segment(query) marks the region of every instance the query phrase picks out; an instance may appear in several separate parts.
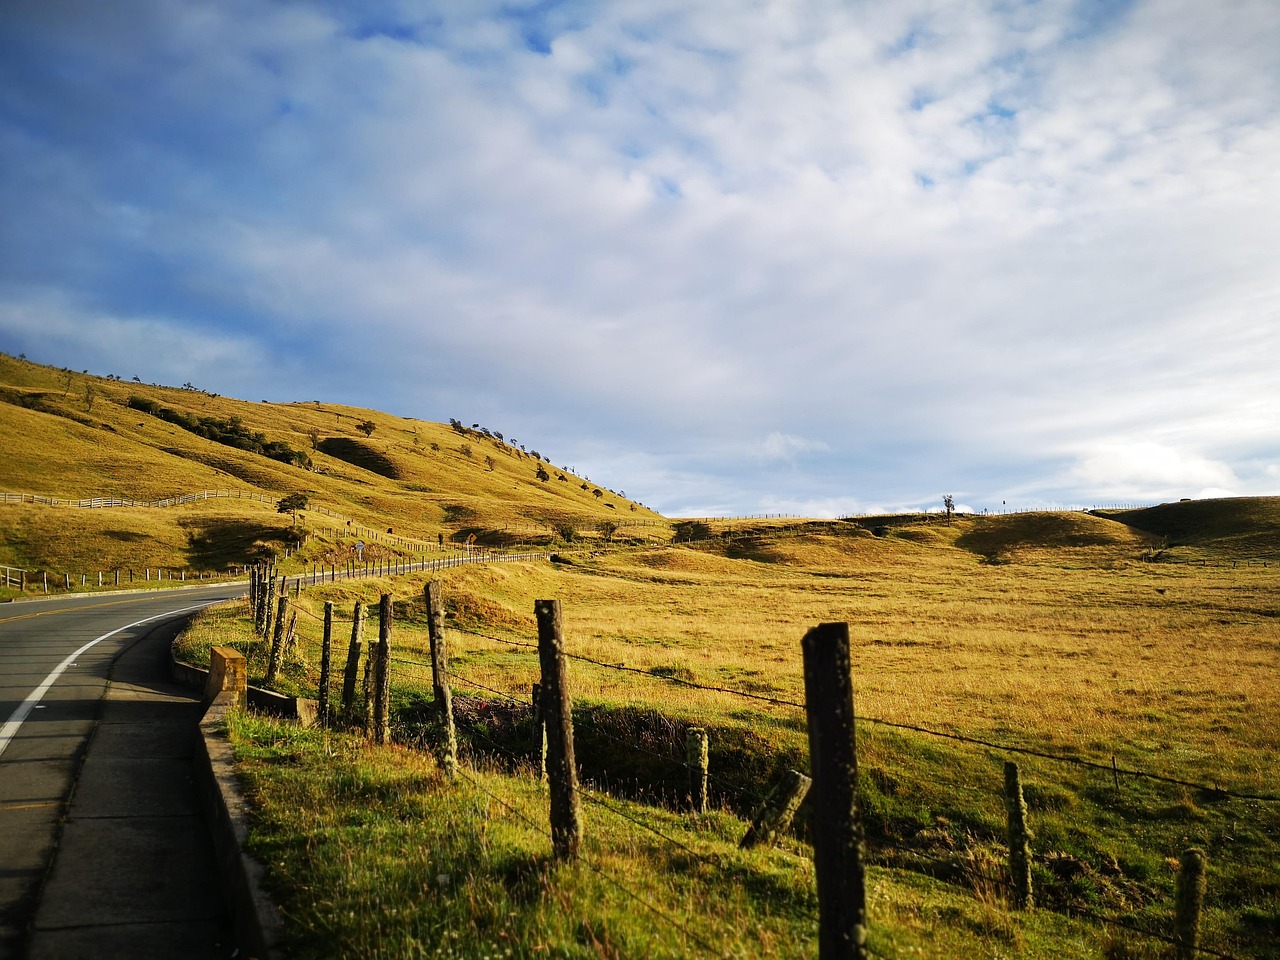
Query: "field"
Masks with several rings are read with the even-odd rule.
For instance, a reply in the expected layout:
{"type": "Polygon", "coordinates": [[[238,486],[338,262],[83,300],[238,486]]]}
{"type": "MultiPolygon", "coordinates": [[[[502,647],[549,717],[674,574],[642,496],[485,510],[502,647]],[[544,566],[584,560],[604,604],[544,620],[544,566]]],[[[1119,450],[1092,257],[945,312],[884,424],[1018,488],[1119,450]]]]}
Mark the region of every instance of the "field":
{"type": "MultiPolygon", "coordinates": [[[[442,573],[464,775],[447,783],[426,748],[434,739],[421,575],[309,586],[296,601],[298,645],[276,686],[289,693],[316,694],[322,602],[336,603],[340,659],[355,603],[393,594],[393,748],[370,749],[357,733],[302,730],[242,716],[231,727],[259,813],[253,844],[270,869],[298,956],[816,956],[808,811],[775,849],[739,852],[736,844],[761,797],[786,770],[809,764],[799,639],[819,622],[848,622],[853,650],[860,797],[870,860],[871,949],[883,957],[1164,957],[1179,855],[1197,845],[1209,861],[1202,945],[1228,957],[1274,957],[1280,937],[1280,813],[1275,779],[1280,740],[1280,498],[1171,503],[1141,511],[964,517],[895,516],[832,522],[669,520],[481,424],[438,423],[320,402],[257,403],[45,367],[0,354],[0,491],[28,496],[0,503],[0,565],[24,569],[28,585],[117,570],[223,571],[271,558],[292,574],[351,561],[360,537],[370,561],[525,544],[555,551],[555,561],[462,567],[442,573]],[[532,609],[538,598],[561,600],[570,656],[577,756],[588,789],[586,858],[574,867],[549,862],[544,789],[530,774],[530,686],[539,680],[532,609]],[[1009,909],[1004,848],[1003,764],[1019,763],[1031,822],[1036,910],[1009,909]],[[695,724],[710,734],[712,812],[690,814],[684,736],[695,724]],[[155,500],[205,491],[231,495],[172,506],[92,509],[32,502],[31,497],[155,500]],[[295,521],[276,501],[300,492],[310,501],[295,521]]],[[[183,639],[183,656],[199,661],[214,642],[241,644],[259,677],[266,659],[240,604],[202,614],[183,639]]]]}
{"type": "MultiPolygon", "coordinates": [[[[572,563],[464,568],[444,575],[457,710],[468,753],[493,778],[528,751],[527,695],[538,673],[533,641],[532,604],[539,597],[561,599],[570,653],[629,671],[574,660],[571,667],[580,762],[585,776],[614,803],[634,803],[663,832],[682,817],[684,729],[694,723],[712,732],[712,793],[723,843],[782,769],[807,763],[798,639],[816,622],[847,621],[852,630],[863,800],[880,913],[873,912],[873,942],[888,956],[1034,956],[1070,940],[1083,956],[1156,956],[1160,943],[1096,920],[1048,932],[1002,904],[1002,761],[1021,763],[1035,834],[1036,917],[1107,916],[1157,933],[1168,929],[1176,859],[1188,845],[1206,848],[1210,865],[1204,945],[1238,956],[1268,956],[1280,929],[1280,804],[1230,794],[1275,796],[1274,773],[1280,754],[1278,558],[1225,537],[1181,546],[1183,562],[1142,562],[1162,537],[1085,514],[840,525],[736,532],[681,546],[565,555],[572,563]],[[1051,755],[1058,761],[891,726],[908,725],[1051,755]],[[961,891],[965,907],[936,905],[961,891]],[[1156,781],[1146,773],[1220,790],[1156,781]]],[[[314,615],[327,597],[349,621],[351,601],[391,591],[398,599],[394,637],[397,728],[408,742],[420,735],[430,687],[418,578],[308,589],[299,602],[314,615]]],[[[808,955],[812,922],[780,919],[757,903],[748,929],[698,928],[724,941],[726,955],[808,955]]],[[[304,653],[289,682],[304,690],[315,670],[318,624],[303,614],[304,653]]],[[[523,780],[497,778],[485,786],[524,811],[530,802],[523,780]]],[[[587,808],[588,822],[617,850],[616,816],[587,808]]],[[[789,904],[808,881],[797,869],[783,850],[789,904]]],[[[726,878],[709,876],[703,898],[727,895],[726,878]]],[[[632,932],[616,955],[643,955],[632,932]]],[[[618,868],[632,884],[653,865],[618,868]]],[[[538,835],[507,822],[526,845],[538,835]]],[[[802,816],[794,844],[807,836],[802,816]]]]}

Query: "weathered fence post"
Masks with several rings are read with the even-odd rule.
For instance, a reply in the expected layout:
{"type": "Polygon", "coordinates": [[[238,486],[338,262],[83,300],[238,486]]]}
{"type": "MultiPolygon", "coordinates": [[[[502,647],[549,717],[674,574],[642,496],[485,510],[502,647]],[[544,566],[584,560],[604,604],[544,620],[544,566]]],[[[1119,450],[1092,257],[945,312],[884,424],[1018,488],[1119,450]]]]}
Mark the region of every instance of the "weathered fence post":
{"type": "Polygon", "coordinates": [[[451,689],[448,676],[448,659],[444,628],[444,614],[440,581],[431,581],[424,586],[424,598],[427,609],[429,641],[433,680],[433,691],[437,712],[437,720],[440,726],[439,758],[447,778],[454,779],[457,771],[457,741],[452,704],[451,689]]]}
{"type": "Polygon", "coordinates": [[[547,738],[545,717],[542,710],[541,693],[541,685],[535,682],[532,686],[532,718],[533,722],[532,737],[532,754],[535,768],[540,780],[545,782],[547,778],[547,738]]]}
{"type": "Polygon", "coordinates": [[[372,740],[375,745],[385,745],[389,740],[390,645],[392,626],[392,597],[388,594],[382,594],[380,604],[379,638],[374,661],[374,702],[372,740]]]}
{"type": "Polygon", "coordinates": [[[317,718],[321,729],[327,729],[329,725],[329,686],[331,663],[333,614],[334,606],[331,601],[326,601],[324,605],[323,633],[322,642],[320,672],[318,691],[318,703],[317,718]]]}
{"type": "Polygon", "coordinates": [[[794,770],[788,770],[765,798],[747,832],[740,843],[742,850],[761,845],[772,845],[789,827],[795,814],[808,792],[812,782],[810,778],[794,770]]]}
{"type": "Polygon", "coordinates": [[[346,723],[350,724],[354,718],[354,701],[356,685],[359,677],[359,670],[362,647],[364,608],[363,603],[357,601],[354,607],[352,628],[344,674],[342,696],[342,714],[346,723]]]}
{"type": "Polygon", "coordinates": [[[688,768],[690,801],[693,812],[704,815],[707,810],[707,796],[709,753],[708,735],[703,728],[692,727],[687,730],[686,741],[686,764],[688,768]]]}
{"type": "Polygon", "coordinates": [[[582,840],[582,825],[574,751],[571,701],[568,689],[560,605],[558,600],[539,600],[534,603],[539,636],[539,656],[541,671],[542,712],[546,723],[548,746],[548,772],[550,783],[550,819],[554,857],[561,860],[576,859],[582,840]]]}
{"type": "Polygon", "coordinates": [[[296,644],[296,627],[298,614],[295,610],[291,615],[285,635],[283,647],[284,649],[284,655],[286,659],[296,659],[297,655],[296,644]]]}
{"type": "Polygon", "coordinates": [[[1027,812],[1018,765],[1012,761],[1006,761],[1004,765],[1005,797],[1012,899],[1016,909],[1029,909],[1034,905],[1031,875],[1031,859],[1029,845],[1032,834],[1026,823],[1027,812]]]}
{"type": "Polygon", "coordinates": [[[815,871],[819,906],[819,960],[864,960],[868,957],[865,894],[864,833],[858,804],[854,709],[852,695],[848,623],[827,623],[811,629],[802,640],[803,666],[810,748],[815,871]]]}
{"type": "Polygon", "coordinates": [[[285,618],[288,606],[288,598],[283,596],[278,599],[278,607],[275,619],[267,669],[264,681],[265,685],[269,687],[275,683],[283,658],[285,618]]]}
{"type": "Polygon", "coordinates": [[[1204,851],[1198,848],[1188,848],[1181,856],[1176,888],[1176,906],[1174,930],[1174,938],[1177,943],[1175,954],[1177,960],[1194,960],[1197,953],[1200,918],[1206,883],[1205,875],[1206,859],[1204,851]]]}

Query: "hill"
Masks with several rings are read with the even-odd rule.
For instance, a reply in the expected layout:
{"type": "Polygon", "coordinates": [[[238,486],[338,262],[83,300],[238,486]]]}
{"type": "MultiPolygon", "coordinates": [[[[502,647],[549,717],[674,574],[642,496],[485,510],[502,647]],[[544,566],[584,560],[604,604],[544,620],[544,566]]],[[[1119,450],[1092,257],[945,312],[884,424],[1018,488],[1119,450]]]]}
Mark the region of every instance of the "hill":
{"type": "Polygon", "coordinates": [[[162,511],[125,507],[75,519],[78,536],[52,544],[49,534],[67,529],[66,509],[39,504],[9,505],[0,544],[0,563],[23,567],[67,561],[72,552],[110,562],[194,567],[242,560],[290,541],[290,518],[276,514],[274,502],[289,494],[304,493],[312,506],[299,522],[310,533],[352,526],[394,531],[404,552],[442,541],[460,543],[472,535],[490,545],[611,536],[668,538],[669,526],[660,515],[610,489],[602,488],[482,426],[431,422],[319,401],[279,403],[241,401],[201,391],[91,376],[0,354],[0,490],[65,500],[95,497],[150,501],[203,491],[218,491],[233,497],[162,511]]]}
{"type": "Polygon", "coordinates": [[[1280,497],[1230,498],[1180,501],[1143,509],[1120,511],[1095,511],[1096,515],[1126,524],[1157,539],[1160,554],[1171,559],[1247,560],[1256,559],[1280,559],[1280,497]]]}

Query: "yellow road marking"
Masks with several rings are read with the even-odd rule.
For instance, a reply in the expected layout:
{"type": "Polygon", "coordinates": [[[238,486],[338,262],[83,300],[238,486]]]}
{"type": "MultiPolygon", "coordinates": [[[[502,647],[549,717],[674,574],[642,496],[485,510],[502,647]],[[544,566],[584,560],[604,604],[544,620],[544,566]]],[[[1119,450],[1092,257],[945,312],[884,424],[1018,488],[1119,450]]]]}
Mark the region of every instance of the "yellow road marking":
{"type": "Polygon", "coordinates": [[[0,804],[0,812],[16,811],[54,807],[62,805],[60,800],[58,801],[48,801],[35,803],[19,804],[0,804]]]}
{"type": "Polygon", "coordinates": [[[54,615],[70,613],[78,611],[141,602],[158,599],[157,595],[136,597],[125,600],[107,601],[79,606],[73,608],[57,610],[49,610],[0,618],[0,623],[5,623],[54,615]]]}

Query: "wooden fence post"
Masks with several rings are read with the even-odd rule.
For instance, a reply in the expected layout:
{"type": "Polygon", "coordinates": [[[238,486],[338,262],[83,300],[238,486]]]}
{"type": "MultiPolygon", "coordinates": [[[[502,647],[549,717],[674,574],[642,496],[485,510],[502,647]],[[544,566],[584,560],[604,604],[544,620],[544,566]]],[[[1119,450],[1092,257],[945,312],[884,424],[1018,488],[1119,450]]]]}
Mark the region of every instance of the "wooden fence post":
{"type": "Polygon", "coordinates": [[[819,960],[868,960],[865,893],[864,834],[858,803],[854,704],[853,706],[848,623],[827,623],[811,629],[802,640],[803,666],[810,748],[815,869],[819,907],[819,960]]]}
{"type": "Polygon", "coordinates": [[[432,667],[434,695],[440,727],[440,759],[447,777],[453,780],[457,771],[457,742],[448,672],[448,660],[444,629],[444,614],[440,581],[431,581],[424,586],[424,596],[427,609],[430,652],[432,667]]]}
{"type": "Polygon", "coordinates": [[[364,606],[362,602],[357,601],[354,608],[352,628],[344,674],[342,696],[342,714],[346,723],[350,724],[354,718],[354,701],[356,684],[358,680],[362,646],[364,611],[364,606]]]}
{"type": "Polygon", "coordinates": [[[265,685],[269,687],[273,685],[277,678],[284,652],[284,638],[285,618],[288,608],[288,596],[281,596],[278,601],[266,675],[264,681],[265,685]]]}
{"type": "Polygon", "coordinates": [[[1026,824],[1027,808],[1025,803],[1018,764],[1007,760],[1004,765],[1005,797],[1009,854],[1009,864],[1013,905],[1018,909],[1029,909],[1034,905],[1032,887],[1029,842],[1032,835],[1026,824]]]}
{"type": "Polygon", "coordinates": [[[539,600],[534,604],[539,636],[539,656],[541,672],[542,712],[546,723],[548,746],[548,772],[550,783],[550,819],[554,857],[560,860],[577,859],[582,839],[582,825],[574,751],[571,701],[568,688],[560,605],[558,600],[539,600]]]}
{"type": "Polygon", "coordinates": [[[532,684],[532,718],[533,722],[532,737],[532,754],[535,768],[540,781],[546,782],[547,776],[547,742],[546,723],[542,708],[541,695],[541,684],[536,683],[532,684]]]}
{"type": "Polygon", "coordinates": [[[795,814],[808,792],[812,782],[810,778],[794,770],[788,770],[765,798],[747,832],[740,843],[740,848],[747,849],[761,845],[772,845],[789,827],[795,814]]]}
{"type": "Polygon", "coordinates": [[[686,763],[688,768],[690,799],[692,810],[698,814],[705,814],[707,810],[707,796],[709,753],[708,735],[703,728],[692,727],[687,730],[686,741],[686,763]]]}
{"type": "Polygon", "coordinates": [[[321,729],[327,729],[329,725],[329,686],[332,650],[333,603],[327,600],[324,605],[323,635],[322,642],[320,673],[318,688],[318,703],[317,718],[321,729]]]}
{"type": "Polygon", "coordinates": [[[379,638],[374,663],[374,703],[372,740],[375,745],[386,745],[389,740],[390,645],[392,626],[392,597],[388,594],[382,594],[380,604],[379,638]]]}
{"type": "Polygon", "coordinates": [[[1195,960],[1198,945],[1200,917],[1205,891],[1206,881],[1205,877],[1206,857],[1204,851],[1198,848],[1188,848],[1181,856],[1176,888],[1176,906],[1174,930],[1174,938],[1177,942],[1175,953],[1177,960],[1195,960]]]}

